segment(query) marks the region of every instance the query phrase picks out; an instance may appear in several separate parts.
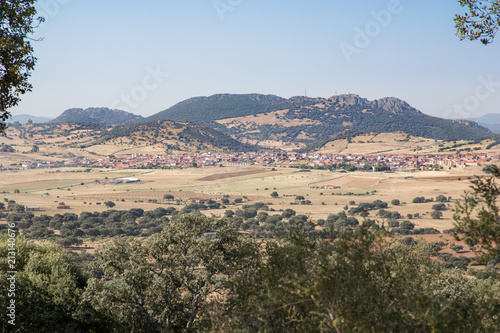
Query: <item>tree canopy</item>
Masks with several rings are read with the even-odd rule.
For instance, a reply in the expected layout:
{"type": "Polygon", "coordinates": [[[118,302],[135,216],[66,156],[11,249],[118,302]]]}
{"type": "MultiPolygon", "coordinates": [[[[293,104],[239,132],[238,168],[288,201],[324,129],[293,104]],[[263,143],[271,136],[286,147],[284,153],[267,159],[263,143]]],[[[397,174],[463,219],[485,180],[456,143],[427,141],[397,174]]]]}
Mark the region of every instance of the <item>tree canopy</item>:
{"type": "Polygon", "coordinates": [[[456,15],[455,20],[457,30],[457,34],[461,40],[467,39],[472,40],[479,40],[485,45],[492,43],[498,30],[500,27],[500,0],[492,0],[488,1],[482,0],[459,0],[460,5],[463,7],[468,7],[468,13],[461,15],[456,15]]]}
{"type": "Polygon", "coordinates": [[[116,239],[98,254],[95,263],[97,268],[103,270],[104,279],[90,279],[85,298],[98,310],[106,313],[134,331],[161,332],[192,332],[195,325],[199,325],[195,320],[204,313],[209,296],[215,299],[224,293],[228,276],[232,276],[245,266],[245,262],[250,255],[256,256],[257,248],[240,236],[236,229],[222,221],[195,215],[185,215],[175,220],[160,233],[153,236],[145,243],[133,238],[116,239]]]}
{"type": "Polygon", "coordinates": [[[20,102],[20,95],[32,90],[32,86],[28,81],[31,72],[34,68],[36,59],[33,55],[33,48],[30,43],[30,36],[33,32],[35,27],[34,25],[35,21],[42,22],[43,18],[40,17],[35,19],[36,11],[34,6],[35,0],[3,0],[0,4],[0,121],[0,134],[4,133],[6,126],[5,122],[11,115],[7,110],[20,102]]]}
{"type": "MultiPolygon", "coordinates": [[[[15,267],[17,272],[15,276],[15,298],[9,298],[7,292],[0,293],[0,303],[2,310],[6,308],[11,299],[15,299],[16,309],[15,332],[51,332],[76,331],[82,328],[82,323],[76,318],[76,314],[80,298],[85,286],[85,278],[80,270],[71,259],[69,255],[49,242],[38,244],[30,243],[21,237],[17,237],[15,245],[16,253],[15,267]]],[[[7,258],[10,250],[7,245],[7,234],[2,234],[0,238],[0,286],[3,291],[8,291],[9,282],[6,278],[11,276],[7,258]]],[[[4,322],[5,314],[3,314],[0,329],[4,332],[9,331],[8,324],[4,322]]]]}
{"type": "Polygon", "coordinates": [[[495,179],[500,177],[500,169],[495,165],[489,165],[484,168],[485,172],[493,175],[495,177],[478,177],[472,183],[472,190],[465,193],[462,201],[457,202],[454,217],[457,234],[455,234],[457,239],[463,238],[469,246],[474,246],[478,243],[484,250],[488,251],[489,256],[500,255],[500,208],[498,205],[498,199],[500,196],[500,187],[496,184],[495,179]]]}
{"type": "MultiPolygon", "coordinates": [[[[16,289],[15,302],[17,311],[15,331],[4,321],[0,321],[0,331],[32,332],[240,332],[497,332],[500,325],[500,289],[494,267],[484,270],[469,270],[477,279],[466,278],[463,274],[472,259],[439,252],[444,242],[427,243],[408,237],[400,241],[389,240],[387,231],[366,219],[362,224],[343,212],[324,220],[325,232],[311,234],[307,217],[290,210],[285,212],[290,218],[289,227],[278,239],[254,240],[246,233],[239,232],[229,217],[218,219],[192,214],[175,216],[161,231],[148,238],[118,237],[109,242],[94,256],[88,253],[70,254],[47,242],[38,244],[28,242],[21,236],[16,236],[16,289]]],[[[7,235],[0,235],[0,288],[8,289],[8,248],[7,235]]],[[[0,306],[5,309],[10,301],[6,293],[0,293],[0,306]]],[[[415,224],[403,220],[400,229],[413,229],[415,224]]],[[[65,213],[62,219],[75,222],[78,216],[65,213]]],[[[150,213],[137,210],[129,215],[146,217],[150,213]]],[[[462,246],[453,244],[449,247],[460,253],[462,246]]],[[[267,220],[270,216],[262,214],[259,218],[267,220]]]]}

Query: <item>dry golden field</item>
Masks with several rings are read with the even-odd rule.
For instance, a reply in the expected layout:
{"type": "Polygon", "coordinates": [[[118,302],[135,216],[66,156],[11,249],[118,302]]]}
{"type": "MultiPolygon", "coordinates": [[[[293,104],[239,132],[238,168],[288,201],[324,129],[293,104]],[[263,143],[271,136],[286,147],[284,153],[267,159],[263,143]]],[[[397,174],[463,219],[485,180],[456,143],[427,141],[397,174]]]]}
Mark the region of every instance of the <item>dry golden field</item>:
{"type": "MultiPolygon", "coordinates": [[[[399,172],[393,173],[358,172],[343,174],[322,170],[301,173],[289,168],[279,168],[275,171],[267,171],[262,167],[242,167],[220,168],[207,167],[178,170],[129,170],[95,169],[96,172],[82,172],[84,168],[72,168],[50,169],[51,173],[38,169],[13,172],[1,171],[0,192],[4,197],[28,206],[40,206],[43,211],[38,214],[52,214],[60,212],[56,207],[62,202],[71,206],[70,212],[79,213],[83,211],[99,211],[107,209],[102,203],[109,200],[116,202],[115,209],[127,209],[136,207],[148,210],[161,206],[182,204],[196,198],[210,198],[219,199],[227,193],[232,201],[236,197],[245,198],[244,203],[261,202],[271,203],[273,208],[277,210],[291,208],[301,214],[305,214],[316,220],[341,211],[353,201],[357,204],[361,202],[371,202],[377,199],[388,202],[390,211],[396,210],[403,215],[419,213],[422,218],[411,220],[419,227],[433,227],[439,230],[452,228],[452,213],[453,203],[446,204],[450,207],[444,214],[443,219],[435,220],[430,217],[431,208],[434,203],[412,203],[413,198],[419,196],[434,198],[441,194],[457,200],[470,185],[468,178],[481,174],[481,167],[475,167],[442,171],[399,172]],[[140,178],[140,183],[116,184],[108,183],[112,178],[135,177],[140,178]],[[311,205],[295,205],[295,197],[300,195],[311,201],[311,205]],[[174,201],[163,200],[164,194],[171,194],[175,197],[174,201]],[[399,199],[402,204],[394,207],[389,203],[394,199],[399,199]],[[280,196],[274,199],[269,195],[275,190],[280,196]],[[326,185],[341,186],[335,189],[321,188],[326,185]],[[348,193],[352,195],[339,195],[348,193]]],[[[223,210],[213,210],[206,213],[222,214],[223,210]]],[[[231,204],[227,209],[236,209],[231,204]]]]}

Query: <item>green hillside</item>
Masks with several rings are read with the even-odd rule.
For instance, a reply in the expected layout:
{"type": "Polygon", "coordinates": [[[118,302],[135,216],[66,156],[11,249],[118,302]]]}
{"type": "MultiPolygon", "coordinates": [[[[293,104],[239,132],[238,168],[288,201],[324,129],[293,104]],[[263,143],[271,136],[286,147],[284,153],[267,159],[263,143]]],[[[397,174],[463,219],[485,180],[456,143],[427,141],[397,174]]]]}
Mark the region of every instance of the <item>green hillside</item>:
{"type": "Polygon", "coordinates": [[[411,135],[444,140],[475,139],[492,136],[492,132],[486,128],[468,120],[449,120],[427,115],[410,106],[407,102],[391,97],[370,101],[357,95],[342,95],[325,98],[294,97],[286,99],[270,95],[226,95],[193,98],[179,103],[168,109],[150,117],[150,119],[167,119],[205,124],[239,139],[244,138],[259,141],[266,140],[297,141],[307,145],[314,145],[341,136],[370,132],[404,132],[411,135]],[[272,122],[258,122],[259,117],[277,111],[281,111],[272,122]],[[237,119],[229,126],[219,120],[247,116],[247,120],[237,119]]]}
{"type": "Polygon", "coordinates": [[[132,123],[142,121],[144,117],[120,110],[113,110],[102,107],[97,108],[89,108],[85,109],[77,108],[69,109],[65,111],[59,116],[51,121],[53,123],[91,123],[103,125],[111,125],[132,123]]]}
{"type": "Polygon", "coordinates": [[[148,120],[162,120],[189,121],[197,123],[209,122],[215,120],[252,115],[278,110],[286,105],[287,99],[272,95],[248,94],[218,94],[208,97],[197,97],[188,99],[177,104],[168,109],[149,117],[148,120]]]}

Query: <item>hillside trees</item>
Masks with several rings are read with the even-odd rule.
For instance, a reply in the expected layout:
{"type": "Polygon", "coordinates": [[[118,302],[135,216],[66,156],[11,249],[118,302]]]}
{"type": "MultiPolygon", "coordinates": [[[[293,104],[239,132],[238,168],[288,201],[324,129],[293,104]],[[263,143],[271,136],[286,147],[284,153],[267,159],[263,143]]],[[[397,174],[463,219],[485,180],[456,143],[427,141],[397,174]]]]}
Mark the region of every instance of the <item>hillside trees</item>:
{"type": "Polygon", "coordinates": [[[0,3],[0,134],[4,134],[6,126],[5,122],[10,116],[8,109],[18,104],[20,100],[20,95],[32,90],[32,86],[28,81],[31,72],[34,68],[36,59],[33,55],[33,49],[30,43],[30,36],[34,30],[34,21],[42,22],[44,18],[39,18],[35,19],[36,11],[34,6],[35,0],[5,0],[0,3]]]}
{"type": "Polygon", "coordinates": [[[457,34],[461,40],[467,39],[472,40],[478,40],[485,45],[492,43],[498,30],[500,27],[500,0],[459,0],[460,5],[463,7],[468,7],[468,12],[463,15],[455,15],[455,21],[457,30],[457,34]]]}

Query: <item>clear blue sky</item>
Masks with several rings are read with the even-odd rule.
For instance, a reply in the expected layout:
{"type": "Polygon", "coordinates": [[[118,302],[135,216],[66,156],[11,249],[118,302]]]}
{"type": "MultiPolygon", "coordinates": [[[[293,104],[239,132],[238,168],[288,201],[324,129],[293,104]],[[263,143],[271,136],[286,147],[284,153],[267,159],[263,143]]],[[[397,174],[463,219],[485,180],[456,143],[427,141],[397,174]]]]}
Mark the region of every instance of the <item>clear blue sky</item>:
{"type": "Polygon", "coordinates": [[[38,11],[48,19],[35,36],[44,37],[43,41],[34,43],[38,63],[32,75],[33,91],[24,96],[20,105],[12,109],[12,113],[55,117],[68,108],[107,107],[119,108],[145,116],[159,112],[187,98],[222,93],[262,93],[288,97],[306,94],[313,97],[328,97],[335,94],[354,93],[370,99],[392,96],[404,99],[422,112],[441,117],[473,117],[488,113],[500,113],[500,36],[491,46],[484,46],[478,42],[459,41],[455,34],[453,16],[463,10],[455,0],[442,1],[428,0],[389,0],[326,1],[240,0],[105,0],[39,0],[38,11]],[[378,23],[373,13],[383,11],[391,13],[378,23]],[[359,37],[359,31],[369,34],[368,40],[359,37]],[[354,47],[357,52],[345,57],[354,47]]]}

